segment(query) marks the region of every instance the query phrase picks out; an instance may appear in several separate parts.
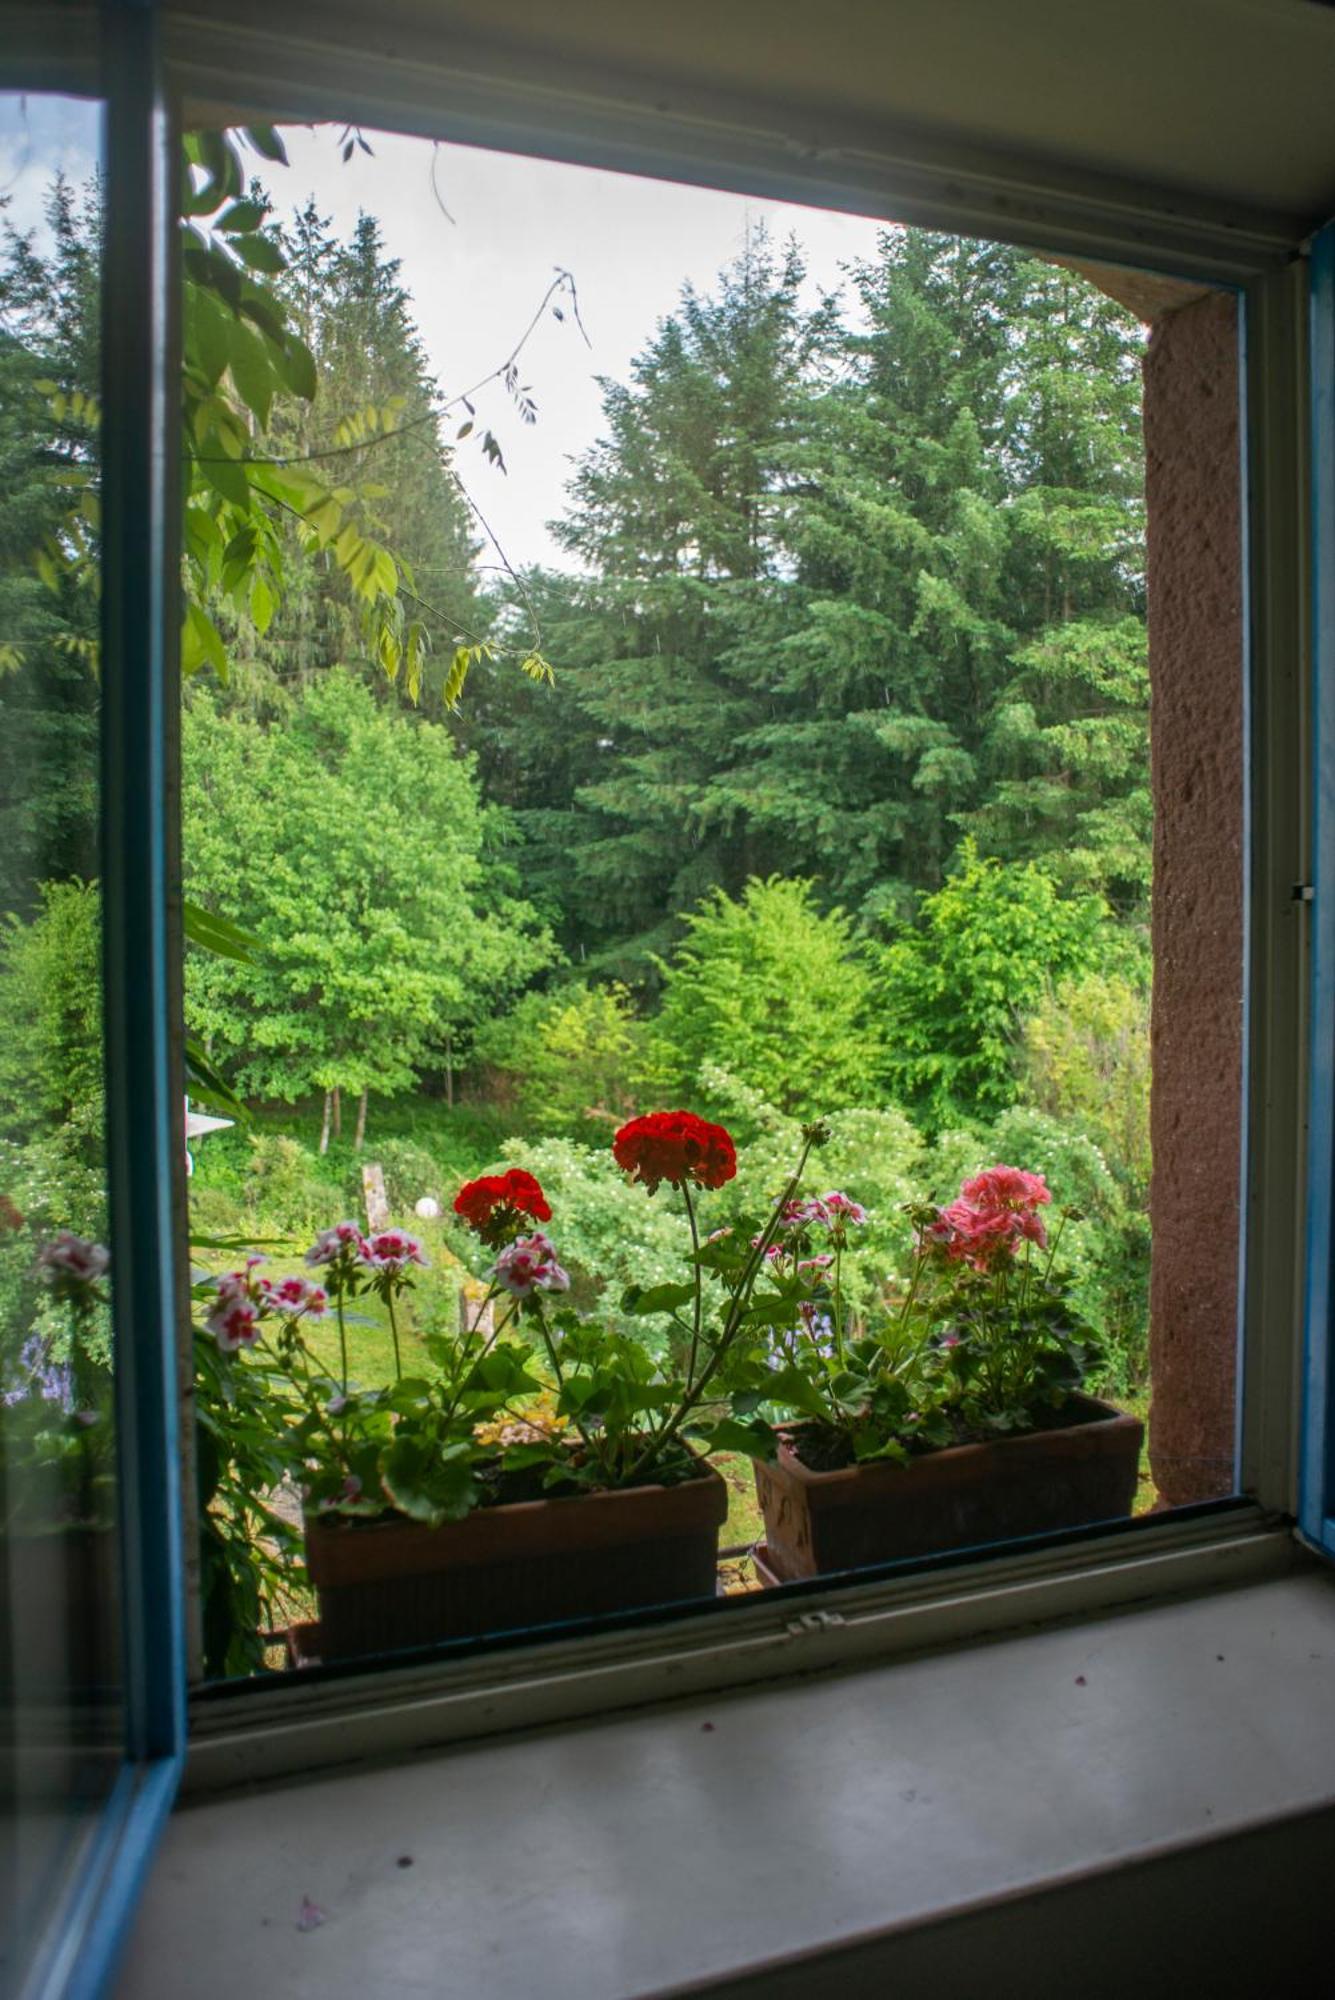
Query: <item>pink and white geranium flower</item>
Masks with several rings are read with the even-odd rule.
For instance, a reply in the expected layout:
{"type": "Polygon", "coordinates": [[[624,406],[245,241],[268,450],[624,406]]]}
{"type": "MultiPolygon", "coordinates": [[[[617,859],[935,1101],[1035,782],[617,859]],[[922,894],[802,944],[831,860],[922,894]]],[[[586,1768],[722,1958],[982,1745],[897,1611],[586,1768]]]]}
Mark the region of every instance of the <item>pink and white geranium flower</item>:
{"type": "Polygon", "coordinates": [[[819,1204],[826,1211],[826,1216],[832,1228],[849,1225],[859,1226],[867,1224],[868,1212],[845,1193],[837,1190],[830,1190],[822,1197],[819,1204]]]}
{"type": "Polygon", "coordinates": [[[260,1279],[259,1284],[260,1299],[264,1307],[286,1318],[319,1318],[324,1316],[328,1308],[328,1296],[324,1288],[297,1274],[278,1280],[260,1279]]]}
{"type": "Polygon", "coordinates": [[[375,1234],[361,1243],[358,1260],[371,1271],[384,1275],[400,1275],[412,1266],[429,1268],[429,1262],[418,1239],[405,1232],[391,1229],[375,1234]]]}
{"type": "Polygon", "coordinates": [[[535,1291],[568,1291],[570,1284],[569,1276],[557,1260],[554,1247],[548,1238],[539,1231],[529,1236],[518,1238],[501,1252],[494,1267],[495,1280],[516,1298],[522,1300],[531,1297],[535,1291]]]}
{"type": "Polygon", "coordinates": [[[233,1354],[244,1347],[253,1347],[259,1339],[261,1314],[258,1304],[250,1298],[232,1295],[221,1300],[208,1317],[206,1323],[208,1329],[214,1336],[221,1351],[233,1354]]]}
{"type": "Polygon", "coordinates": [[[37,1256],[37,1268],[60,1289],[68,1291],[90,1287],[106,1274],[110,1263],[110,1253],[104,1246],[62,1229],[42,1247],[37,1256]]]}
{"type": "Polygon", "coordinates": [[[345,1220],[321,1232],[314,1244],[305,1252],[305,1261],[308,1265],[317,1266],[332,1264],[343,1258],[352,1258],[361,1254],[364,1240],[360,1229],[354,1220],[345,1220]]]}

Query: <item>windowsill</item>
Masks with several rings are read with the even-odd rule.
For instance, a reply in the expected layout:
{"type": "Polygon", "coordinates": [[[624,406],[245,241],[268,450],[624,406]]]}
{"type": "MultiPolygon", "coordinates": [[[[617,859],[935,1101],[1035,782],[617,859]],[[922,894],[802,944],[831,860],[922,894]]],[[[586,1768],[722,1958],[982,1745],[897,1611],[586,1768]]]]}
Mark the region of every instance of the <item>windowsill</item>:
{"type": "MultiPolygon", "coordinates": [[[[127,1958],[120,2000],[234,2000],[237,1992],[322,1996],[485,1994],[488,2000],[626,2000],[861,1941],[903,1939],[934,1918],[1005,1905],[1039,1891],[1335,1806],[1335,1579],[1307,1570],[1289,1577],[933,1655],[417,1756],[411,1762],[313,1778],[186,1806],[170,1825],[127,1958]],[[325,1912],[323,1924],[297,1929],[304,1897],[325,1912]]],[[[793,1992],[826,1990],[808,1963],[793,1992]]]]}

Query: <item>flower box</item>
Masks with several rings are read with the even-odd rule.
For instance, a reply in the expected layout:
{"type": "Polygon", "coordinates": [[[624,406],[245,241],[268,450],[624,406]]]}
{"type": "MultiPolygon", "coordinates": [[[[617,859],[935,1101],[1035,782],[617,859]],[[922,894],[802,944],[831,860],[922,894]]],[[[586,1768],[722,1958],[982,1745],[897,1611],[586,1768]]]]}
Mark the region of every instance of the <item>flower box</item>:
{"type": "Polygon", "coordinates": [[[803,1466],[788,1438],[782,1439],[777,1460],[755,1466],[757,1493],[766,1527],[766,1567],[781,1582],[1063,1529],[1128,1515],[1134,1499],[1143,1434],[1142,1420],[1085,1394],[1070,1396],[1062,1425],[924,1453],[905,1464],[882,1461],[817,1472],[803,1466]]]}
{"type": "Polygon", "coordinates": [[[728,1507],[727,1487],[717,1471],[702,1465],[695,1477],[671,1486],[651,1485],[480,1507],[458,1521],[433,1528],[399,1517],[373,1521],[307,1515],[305,1526],[308,1570],[318,1598],[321,1658],[328,1661],[714,1595],[719,1532],[728,1507]]]}

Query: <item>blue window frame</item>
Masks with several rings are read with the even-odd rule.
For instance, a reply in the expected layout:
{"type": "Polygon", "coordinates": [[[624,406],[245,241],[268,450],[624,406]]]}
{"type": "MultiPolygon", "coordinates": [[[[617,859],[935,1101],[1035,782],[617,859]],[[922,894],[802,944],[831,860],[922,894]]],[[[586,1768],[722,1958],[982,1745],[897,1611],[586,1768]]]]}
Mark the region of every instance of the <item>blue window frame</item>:
{"type": "Polygon", "coordinates": [[[62,1874],[53,1880],[2,1975],[26,1995],[91,1997],[105,1991],[183,1767],[186,1730],[186,1672],[174,1330],[180,1316],[173,1215],[179,1189],[181,1084],[170,1039],[172,973],[166,916],[170,830],[166,768],[167,718],[174,689],[172,581],[176,512],[171,325],[175,147],[162,79],[155,0],[100,0],[100,49],[74,48],[55,8],[36,49],[3,38],[7,86],[95,93],[103,101],[104,238],[101,274],[101,648],[100,790],[108,1216],[115,1360],[114,1405],[122,1658],[109,1781],[84,1821],[62,1874]]]}
{"type": "Polygon", "coordinates": [[[1335,1558],[1335,1263],[1331,1252],[1335,1219],[1335,226],[1332,222],[1315,235],[1310,251],[1310,333],[1312,504],[1313,813],[1310,1066],[1311,1088],[1308,1175],[1305,1392],[1299,1511],[1300,1530],[1311,1544],[1335,1558]]]}

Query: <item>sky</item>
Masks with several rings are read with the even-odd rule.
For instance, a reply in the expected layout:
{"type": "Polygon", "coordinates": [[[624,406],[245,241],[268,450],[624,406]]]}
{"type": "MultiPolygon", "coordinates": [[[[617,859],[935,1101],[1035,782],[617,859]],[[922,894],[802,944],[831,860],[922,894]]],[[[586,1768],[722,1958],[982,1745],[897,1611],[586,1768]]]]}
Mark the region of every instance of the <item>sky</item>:
{"type": "Polygon", "coordinates": [[[600,374],[622,381],[659,319],[672,311],[685,280],[704,290],[763,219],[779,239],[796,232],[807,253],[812,289],[839,285],[841,263],[873,252],[878,225],[859,218],[462,147],[368,133],[373,152],[341,164],[337,128],[284,130],[290,169],[264,166],[264,178],[281,210],[298,207],[310,192],[341,234],[349,232],[362,208],[378,216],[390,254],[398,257],[432,367],[447,394],[478,380],[504,359],[527,324],[559,265],[572,273],[591,347],[586,347],[569,313],[561,323],[547,315],[524,353],[521,376],[538,406],[537,424],[524,427],[498,384],[478,404],[478,427],[489,424],[502,443],[509,471],[503,476],[465,444],[458,470],[513,564],[568,564],[544,525],[560,512],[571,462],[601,435],[600,374]]]}
{"type": "MultiPolygon", "coordinates": [[[[842,284],[841,264],[873,252],[879,225],[862,218],[393,135],[366,134],[373,151],[342,163],[337,126],[284,128],[289,167],[253,162],[283,216],[312,196],[340,235],[349,235],[362,209],[378,217],[389,253],[397,258],[432,369],[447,395],[475,383],[509,354],[560,266],[573,274],[588,347],[571,317],[545,316],[524,352],[521,376],[538,407],[537,424],[525,427],[497,383],[478,402],[478,431],[488,424],[500,438],[509,471],[500,474],[471,442],[461,449],[457,469],[512,565],[568,563],[545,527],[560,511],[572,461],[601,435],[600,374],[622,381],[660,319],[673,310],[685,281],[704,291],[762,221],[779,241],[795,233],[806,251],[811,293],[842,284]]],[[[70,100],[0,94],[0,187],[13,226],[40,229],[42,194],[57,166],[78,182],[92,171],[98,152],[97,114],[91,106],[70,100]]]]}

